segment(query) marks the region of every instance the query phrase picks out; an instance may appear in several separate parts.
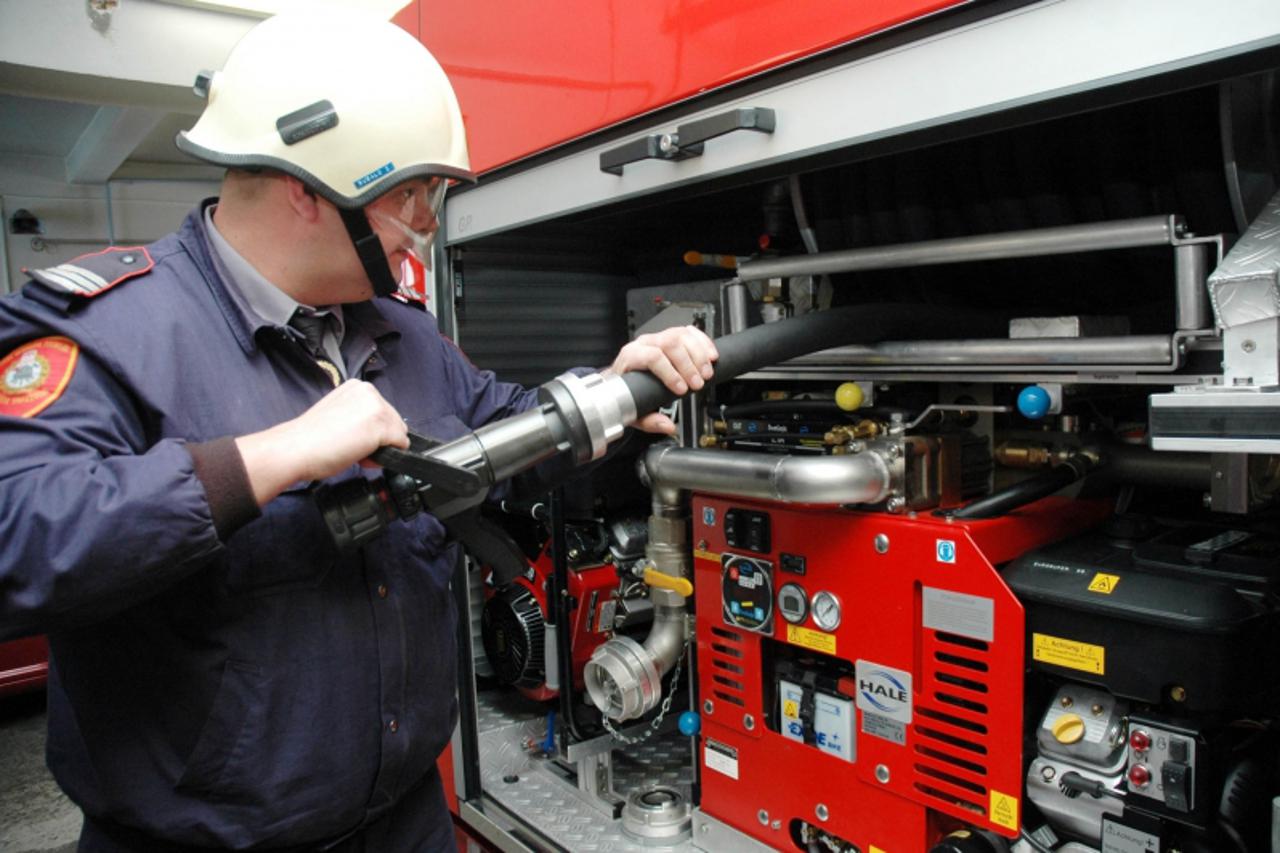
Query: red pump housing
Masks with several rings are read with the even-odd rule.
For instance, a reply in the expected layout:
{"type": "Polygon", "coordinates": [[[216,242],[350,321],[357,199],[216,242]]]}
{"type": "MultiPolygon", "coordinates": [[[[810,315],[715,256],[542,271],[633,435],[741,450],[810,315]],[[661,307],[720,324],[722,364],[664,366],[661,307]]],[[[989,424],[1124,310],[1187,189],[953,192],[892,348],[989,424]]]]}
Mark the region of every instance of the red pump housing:
{"type": "Polygon", "coordinates": [[[950,523],[946,520],[698,497],[694,499],[698,670],[702,713],[701,806],[705,812],[772,847],[789,850],[807,824],[865,850],[923,850],[964,823],[1016,837],[1021,812],[1024,655],[1024,610],[995,568],[1005,560],[1098,522],[1108,507],[1077,500],[1066,513],[1061,500],[1047,499],[998,519],[950,523]],[[820,720],[811,743],[798,740],[803,701],[790,702],[806,671],[825,671],[827,688],[813,691],[818,705],[848,715],[841,736],[820,720]],[[760,550],[728,547],[725,528],[743,524],[731,511],[769,532],[753,540],[760,550]],[[829,743],[851,735],[854,741],[832,751],[829,743]],[[748,576],[747,592],[734,585],[748,576]]]}

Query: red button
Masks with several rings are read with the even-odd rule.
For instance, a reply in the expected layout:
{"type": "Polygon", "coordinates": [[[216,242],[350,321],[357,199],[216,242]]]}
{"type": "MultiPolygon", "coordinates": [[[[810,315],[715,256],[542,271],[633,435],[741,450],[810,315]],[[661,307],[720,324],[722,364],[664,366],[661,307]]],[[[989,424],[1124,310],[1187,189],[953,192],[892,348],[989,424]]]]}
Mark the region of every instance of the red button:
{"type": "Polygon", "coordinates": [[[1151,774],[1147,767],[1143,765],[1134,765],[1129,771],[1128,778],[1131,785],[1140,788],[1144,787],[1150,782],[1151,774]]]}
{"type": "Polygon", "coordinates": [[[729,570],[729,574],[730,580],[736,581],[739,576],[739,570],[735,567],[731,567],[729,570]]]}
{"type": "Polygon", "coordinates": [[[1129,743],[1132,749],[1137,752],[1145,752],[1151,747],[1151,738],[1145,731],[1139,730],[1135,730],[1130,734],[1129,743]]]}

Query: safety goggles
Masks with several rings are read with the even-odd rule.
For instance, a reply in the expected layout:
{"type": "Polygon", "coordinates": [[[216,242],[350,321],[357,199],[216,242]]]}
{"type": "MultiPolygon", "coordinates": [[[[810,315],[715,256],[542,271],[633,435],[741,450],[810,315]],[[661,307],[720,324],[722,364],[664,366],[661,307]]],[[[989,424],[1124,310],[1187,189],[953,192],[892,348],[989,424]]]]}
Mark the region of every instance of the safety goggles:
{"type": "Polygon", "coordinates": [[[427,270],[431,269],[431,243],[438,229],[439,219],[449,179],[436,176],[427,178],[415,179],[398,186],[368,205],[365,210],[371,224],[384,229],[404,242],[403,250],[418,260],[427,270]]]}

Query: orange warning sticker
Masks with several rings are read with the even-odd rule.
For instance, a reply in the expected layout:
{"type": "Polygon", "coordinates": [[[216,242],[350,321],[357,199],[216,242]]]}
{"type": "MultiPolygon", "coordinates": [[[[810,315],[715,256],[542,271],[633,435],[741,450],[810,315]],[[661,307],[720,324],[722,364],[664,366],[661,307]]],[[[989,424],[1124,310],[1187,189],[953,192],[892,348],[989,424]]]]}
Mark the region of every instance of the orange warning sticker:
{"type": "Polygon", "coordinates": [[[15,417],[32,417],[51,405],[64,391],[74,371],[80,349],[75,342],[65,337],[47,337],[31,341],[19,347],[0,360],[0,415],[15,417]]]}

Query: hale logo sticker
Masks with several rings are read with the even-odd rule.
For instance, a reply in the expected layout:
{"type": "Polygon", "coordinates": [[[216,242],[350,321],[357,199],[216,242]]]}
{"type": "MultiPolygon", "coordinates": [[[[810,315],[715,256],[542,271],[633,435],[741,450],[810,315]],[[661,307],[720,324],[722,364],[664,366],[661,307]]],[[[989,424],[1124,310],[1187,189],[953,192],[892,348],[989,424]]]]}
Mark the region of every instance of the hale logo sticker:
{"type": "Polygon", "coordinates": [[[912,677],[910,673],[859,659],[856,663],[857,707],[863,711],[908,724],[912,721],[912,677]]]}

